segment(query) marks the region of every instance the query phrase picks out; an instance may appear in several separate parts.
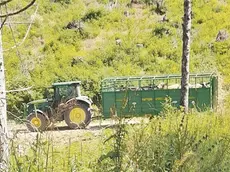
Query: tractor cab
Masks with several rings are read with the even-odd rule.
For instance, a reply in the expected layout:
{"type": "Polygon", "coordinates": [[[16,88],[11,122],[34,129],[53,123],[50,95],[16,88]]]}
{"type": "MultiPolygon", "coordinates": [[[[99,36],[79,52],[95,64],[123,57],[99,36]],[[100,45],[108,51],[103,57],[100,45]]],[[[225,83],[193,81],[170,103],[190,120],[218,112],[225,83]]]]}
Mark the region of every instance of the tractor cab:
{"type": "Polygon", "coordinates": [[[48,91],[47,97],[46,95],[48,101],[52,101],[53,103],[54,108],[58,106],[61,103],[63,103],[71,99],[76,97],[80,97],[81,95],[80,86],[81,82],[79,81],[75,81],[71,82],[67,82],[53,83],[52,85],[52,89],[48,91]]]}

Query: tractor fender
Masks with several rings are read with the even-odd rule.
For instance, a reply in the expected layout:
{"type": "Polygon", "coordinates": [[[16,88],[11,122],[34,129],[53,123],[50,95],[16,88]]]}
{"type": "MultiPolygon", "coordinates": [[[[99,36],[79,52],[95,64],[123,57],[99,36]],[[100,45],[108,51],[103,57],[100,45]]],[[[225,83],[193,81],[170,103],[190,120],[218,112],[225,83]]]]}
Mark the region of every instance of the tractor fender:
{"type": "Polygon", "coordinates": [[[77,101],[87,103],[90,107],[92,103],[92,100],[86,96],[81,96],[76,98],[77,101]]]}
{"type": "Polygon", "coordinates": [[[42,111],[38,109],[32,111],[35,113],[39,113],[43,115],[48,121],[49,119],[48,117],[47,114],[42,111]]]}
{"type": "Polygon", "coordinates": [[[67,101],[66,104],[74,104],[80,102],[78,103],[87,104],[89,107],[88,111],[89,110],[93,109],[91,108],[92,102],[92,100],[86,96],[81,96],[79,97],[73,98],[67,101]]]}

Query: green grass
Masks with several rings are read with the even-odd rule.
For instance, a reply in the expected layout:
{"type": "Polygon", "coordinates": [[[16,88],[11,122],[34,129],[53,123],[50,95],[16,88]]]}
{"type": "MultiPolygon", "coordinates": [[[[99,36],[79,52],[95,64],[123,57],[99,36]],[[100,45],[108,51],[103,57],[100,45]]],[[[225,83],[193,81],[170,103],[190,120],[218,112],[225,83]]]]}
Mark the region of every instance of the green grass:
{"type": "Polygon", "coordinates": [[[38,134],[37,138],[25,154],[20,156],[18,155],[13,146],[11,152],[11,171],[39,171],[122,171],[174,171],[203,172],[229,171],[230,156],[229,152],[230,140],[230,136],[229,132],[230,128],[230,118],[228,114],[221,114],[210,112],[211,111],[200,113],[196,112],[192,112],[186,115],[176,110],[170,110],[160,116],[155,117],[148,123],[143,123],[135,125],[125,124],[124,120],[118,120],[116,125],[113,128],[103,129],[101,135],[94,137],[90,133],[86,133],[85,139],[73,142],[70,139],[68,144],[59,146],[52,141],[53,137],[46,139],[39,137],[46,134],[38,134]]]}

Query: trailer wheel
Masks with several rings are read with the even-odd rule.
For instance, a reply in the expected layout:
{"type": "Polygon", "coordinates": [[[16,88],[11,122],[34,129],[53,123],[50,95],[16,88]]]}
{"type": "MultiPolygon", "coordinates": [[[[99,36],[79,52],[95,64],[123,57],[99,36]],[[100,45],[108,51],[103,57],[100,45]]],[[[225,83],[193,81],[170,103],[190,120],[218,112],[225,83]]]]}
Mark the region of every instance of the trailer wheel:
{"type": "Polygon", "coordinates": [[[78,104],[73,106],[65,113],[64,118],[66,123],[69,127],[73,129],[80,128],[84,128],[90,123],[91,119],[91,112],[88,105],[84,104],[78,104]]]}
{"type": "Polygon", "coordinates": [[[48,126],[49,122],[43,114],[39,113],[36,113],[34,112],[30,114],[29,115],[27,118],[27,123],[26,123],[28,130],[33,132],[38,131],[44,131],[48,126]]]}

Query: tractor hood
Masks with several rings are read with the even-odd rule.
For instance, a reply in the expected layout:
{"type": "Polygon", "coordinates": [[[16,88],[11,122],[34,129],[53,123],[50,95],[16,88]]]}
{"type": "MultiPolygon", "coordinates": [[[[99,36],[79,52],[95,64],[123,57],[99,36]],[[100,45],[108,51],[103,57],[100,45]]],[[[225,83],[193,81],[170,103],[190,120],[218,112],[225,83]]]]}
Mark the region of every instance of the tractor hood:
{"type": "Polygon", "coordinates": [[[35,100],[28,103],[27,104],[25,112],[27,115],[36,110],[39,110],[43,112],[47,109],[46,108],[49,104],[48,100],[46,99],[38,99],[40,100],[35,100]]]}
{"type": "Polygon", "coordinates": [[[48,103],[48,100],[46,99],[40,99],[38,100],[32,101],[28,103],[28,105],[32,105],[33,104],[34,105],[39,104],[48,103]]]}

